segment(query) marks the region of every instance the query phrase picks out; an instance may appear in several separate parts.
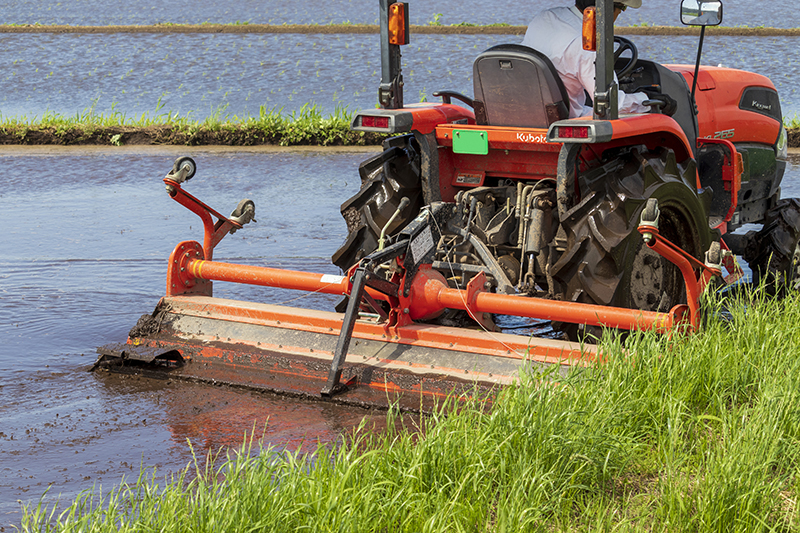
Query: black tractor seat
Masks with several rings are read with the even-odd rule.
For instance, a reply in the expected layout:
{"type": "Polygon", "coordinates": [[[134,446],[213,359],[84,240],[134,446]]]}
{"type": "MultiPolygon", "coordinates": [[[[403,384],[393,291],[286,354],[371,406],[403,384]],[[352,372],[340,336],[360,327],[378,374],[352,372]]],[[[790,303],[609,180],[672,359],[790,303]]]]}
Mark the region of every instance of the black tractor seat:
{"type": "Polygon", "coordinates": [[[567,92],[552,62],[543,54],[527,46],[516,44],[501,44],[488,49],[479,55],[473,64],[474,93],[476,122],[481,125],[546,128],[552,123],[569,117],[569,100],[567,92]]]}

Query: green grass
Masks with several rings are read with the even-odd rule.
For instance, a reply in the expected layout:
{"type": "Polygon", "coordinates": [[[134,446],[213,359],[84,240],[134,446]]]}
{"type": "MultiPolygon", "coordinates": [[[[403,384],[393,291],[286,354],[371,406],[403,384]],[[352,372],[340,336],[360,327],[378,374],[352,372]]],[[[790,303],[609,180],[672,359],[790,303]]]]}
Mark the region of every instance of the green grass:
{"type": "MultiPolygon", "coordinates": [[[[26,531],[209,531],[420,532],[593,531],[800,531],[797,502],[800,491],[800,298],[795,294],[780,303],[747,294],[730,303],[730,320],[708,319],[701,333],[687,337],[634,334],[623,347],[617,339],[604,341],[605,363],[593,369],[528,376],[521,385],[503,390],[489,413],[476,400],[447,415],[438,413],[424,420],[424,428],[395,429],[378,435],[364,432],[335,448],[322,447],[311,456],[245,448],[208,462],[198,461],[176,477],[165,481],[150,473],[98,496],[88,491],[59,516],[42,506],[25,509],[21,528],[26,531]]],[[[706,307],[720,309],[721,299],[712,295],[706,307]]]]}
{"type": "Polygon", "coordinates": [[[800,129],[800,118],[795,113],[795,116],[791,118],[787,117],[784,117],[784,124],[787,129],[800,129]]]}
{"type": "Polygon", "coordinates": [[[104,113],[95,112],[94,106],[70,116],[47,112],[40,116],[7,117],[0,115],[0,142],[7,144],[99,144],[122,145],[135,136],[144,134],[153,144],[212,144],[235,145],[273,144],[282,146],[299,145],[356,145],[379,144],[385,136],[350,131],[351,113],[340,107],[326,116],[315,106],[304,105],[299,111],[286,114],[280,110],[261,108],[258,116],[231,116],[225,113],[225,107],[216,108],[206,119],[198,120],[171,112],[164,112],[159,101],[155,112],[132,116],[114,110],[104,113]]]}

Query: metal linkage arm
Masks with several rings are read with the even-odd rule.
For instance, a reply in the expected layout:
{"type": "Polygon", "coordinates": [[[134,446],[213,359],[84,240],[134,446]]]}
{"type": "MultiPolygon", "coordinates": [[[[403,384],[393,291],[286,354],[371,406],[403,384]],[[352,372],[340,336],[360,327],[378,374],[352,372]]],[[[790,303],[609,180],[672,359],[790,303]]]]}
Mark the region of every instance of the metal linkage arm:
{"type": "Polygon", "coordinates": [[[343,365],[348,351],[355,324],[362,301],[366,303],[385,318],[385,314],[375,301],[366,291],[367,286],[396,300],[400,286],[383,279],[372,271],[374,267],[396,258],[406,253],[409,241],[405,239],[384,249],[374,252],[362,260],[352,275],[352,286],[341,330],[335,350],[327,382],[321,391],[321,396],[330,397],[346,389],[340,382],[343,365]]]}
{"type": "Polygon", "coordinates": [[[660,235],[658,227],[659,210],[657,200],[649,199],[643,212],[638,230],[642,235],[647,246],[677,266],[681,272],[686,287],[690,324],[693,329],[697,329],[700,325],[699,304],[699,297],[713,276],[721,276],[720,246],[713,247],[707,254],[707,265],[700,261],[676,245],[660,235]],[[701,271],[699,276],[695,275],[695,270],[701,271]],[[711,258],[710,254],[716,256],[711,258]]]}
{"type": "Polygon", "coordinates": [[[233,233],[251,221],[255,222],[255,206],[253,200],[245,199],[240,202],[232,213],[230,217],[226,217],[182,189],[182,183],[192,178],[196,170],[196,165],[190,157],[180,157],[175,163],[172,170],[163,180],[169,195],[176,201],[200,217],[204,226],[203,252],[206,260],[212,260],[214,247],[229,233],[233,233]],[[213,222],[212,215],[218,219],[216,223],[213,222]]]}

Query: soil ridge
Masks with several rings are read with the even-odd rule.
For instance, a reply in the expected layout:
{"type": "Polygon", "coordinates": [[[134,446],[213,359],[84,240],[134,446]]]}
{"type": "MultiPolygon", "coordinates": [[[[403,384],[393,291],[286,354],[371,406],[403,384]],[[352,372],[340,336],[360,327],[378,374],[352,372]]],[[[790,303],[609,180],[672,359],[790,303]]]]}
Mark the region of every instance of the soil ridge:
{"type": "MultiPolygon", "coordinates": [[[[182,127],[165,124],[140,127],[132,126],[99,126],[83,127],[79,125],[68,127],[26,125],[0,127],[0,145],[106,145],[110,146],[135,145],[238,146],[274,145],[279,146],[363,146],[380,145],[387,135],[376,133],[345,130],[334,133],[318,130],[300,135],[234,124],[225,125],[218,128],[199,127],[189,129],[182,127]]],[[[800,128],[787,128],[789,148],[800,148],[800,128]]]]}

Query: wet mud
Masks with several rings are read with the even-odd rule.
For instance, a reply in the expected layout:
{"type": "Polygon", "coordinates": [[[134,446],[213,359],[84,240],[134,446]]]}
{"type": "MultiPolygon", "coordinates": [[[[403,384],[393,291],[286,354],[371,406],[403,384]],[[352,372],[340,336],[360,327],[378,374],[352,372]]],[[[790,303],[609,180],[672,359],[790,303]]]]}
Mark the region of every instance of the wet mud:
{"type": "Polygon", "coordinates": [[[2,386],[3,410],[15,412],[16,416],[4,416],[0,438],[4,456],[0,468],[0,494],[0,527],[19,522],[19,508],[10,497],[35,504],[46,491],[45,501],[51,503],[58,499],[67,503],[81,491],[116,485],[124,478],[136,479],[143,468],[156,470],[163,475],[180,470],[197,457],[201,460],[209,454],[241,446],[246,436],[255,437],[255,442],[280,449],[313,451],[319,444],[333,443],[362,423],[372,430],[381,431],[385,426],[385,412],[321,402],[300,401],[266,393],[257,393],[227,387],[109,372],[88,372],[88,367],[74,368],[62,366],[53,370],[43,370],[17,384],[2,386]]]}
{"type": "MultiPolygon", "coordinates": [[[[232,125],[228,128],[218,129],[201,128],[192,132],[169,126],[150,126],[142,128],[130,127],[99,127],[93,126],[89,129],[78,127],[63,128],[24,126],[17,130],[12,126],[0,130],[0,145],[52,145],[71,146],[90,145],[113,146],[159,146],[163,145],[186,146],[285,146],[284,137],[266,133],[240,125],[232,125]]],[[[315,147],[330,146],[370,146],[379,147],[387,135],[368,132],[348,132],[337,138],[333,139],[323,134],[319,135],[326,141],[312,139],[301,141],[303,146],[315,147]]],[[[800,148],[800,129],[787,129],[788,145],[792,148],[800,148]]],[[[294,141],[290,146],[299,146],[298,142],[294,141]]]]}
{"type": "MultiPolygon", "coordinates": [[[[13,1],[0,4],[0,20],[14,24],[107,25],[149,25],[162,23],[201,24],[211,22],[235,25],[267,24],[271,25],[310,24],[322,25],[339,24],[344,25],[377,24],[379,2],[370,0],[333,0],[325,3],[314,0],[239,2],[222,3],[211,0],[195,0],[188,10],[186,0],[163,0],[156,3],[145,0],[129,0],[123,3],[92,3],[92,9],[87,9],[87,0],[42,0],[31,2],[13,1]]],[[[520,26],[527,24],[536,13],[554,5],[553,0],[531,0],[522,4],[514,0],[495,0],[488,2],[470,4],[469,9],[464,9],[463,2],[452,0],[417,0],[410,3],[410,24],[424,26],[433,24],[450,25],[463,23],[481,25],[504,23],[520,26]]],[[[787,0],[773,0],[767,9],[755,9],[747,2],[726,2],[724,24],[728,26],[774,26],[788,28],[800,26],[794,2],[787,0]]],[[[679,25],[677,2],[644,2],[640,9],[630,9],[621,17],[620,25],[660,24],[679,25]]]]}

